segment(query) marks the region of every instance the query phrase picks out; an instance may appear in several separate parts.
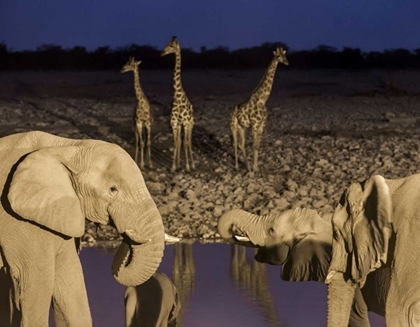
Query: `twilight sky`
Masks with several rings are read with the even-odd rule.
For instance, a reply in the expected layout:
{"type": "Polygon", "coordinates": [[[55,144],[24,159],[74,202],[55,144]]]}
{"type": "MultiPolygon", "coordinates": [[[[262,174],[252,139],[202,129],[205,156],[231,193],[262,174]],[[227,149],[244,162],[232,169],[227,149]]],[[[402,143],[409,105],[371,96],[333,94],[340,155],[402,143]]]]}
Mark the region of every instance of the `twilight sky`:
{"type": "Polygon", "coordinates": [[[141,45],[147,44],[162,49],[173,35],[177,35],[182,47],[198,50],[202,46],[213,48],[220,45],[233,49],[258,45],[264,42],[285,42],[292,50],[311,49],[321,44],[333,46],[340,50],[343,46],[358,47],[365,51],[399,48],[413,49],[420,48],[420,0],[414,0],[254,0],[58,0],[0,0],[0,42],[5,42],[9,49],[16,50],[33,49],[42,44],[55,44],[68,48],[78,45],[84,46],[89,50],[93,50],[99,46],[109,45],[113,48],[134,43],[141,45]]]}

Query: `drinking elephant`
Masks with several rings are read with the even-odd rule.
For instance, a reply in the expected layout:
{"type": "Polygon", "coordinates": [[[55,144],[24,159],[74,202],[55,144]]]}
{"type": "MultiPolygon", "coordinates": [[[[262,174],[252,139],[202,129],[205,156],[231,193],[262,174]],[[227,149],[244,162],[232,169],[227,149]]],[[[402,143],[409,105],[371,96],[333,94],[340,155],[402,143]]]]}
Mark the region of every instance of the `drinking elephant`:
{"type": "Polygon", "coordinates": [[[420,278],[418,273],[420,266],[420,201],[416,201],[420,194],[420,173],[402,179],[390,180],[377,175],[359,183],[354,183],[343,193],[334,214],[322,217],[315,210],[305,209],[288,210],[279,215],[269,215],[257,216],[238,209],[227,212],[219,219],[218,230],[221,236],[230,242],[259,248],[256,259],[263,262],[283,265],[281,279],[298,281],[311,280],[323,281],[328,284],[328,326],[340,327],[369,326],[367,310],[373,311],[385,317],[387,326],[396,326],[412,327],[420,325],[420,278]]]}
{"type": "Polygon", "coordinates": [[[142,284],[134,287],[133,286],[127,287],[125,294],[126,327],[159,327],[176,326],[176,319],[181,306],[180,299],[176,288],[172,281],[165,274],[157,271],[149,280],[142,284]]]}
{"type": "Polygon", "coordinates": [[[0,308],[0,316],[11,321],[21,320],[18,326],[47,326],[49,310],[52,303],[56,326],[92,326],[91,317],[78,250],[79,238],[84,234],[85,218],[96,223],[113,225],[124,238],[112,263],[112,273],[118,282],[127,286],[139,285],[147,280],[154,274],[162,259],[164,246],[164,230],[161,217],[147,189],[140,170],[129,154],[117,145],[97,140],[74,140],[36,131],[7,136],[0,139],[0,183],[1,187],[0,228],[0,260],[11,287],[7,288],[7,282],[0,285],[1,293],[9,292],[12,310],[3,304],[0,308]]]}

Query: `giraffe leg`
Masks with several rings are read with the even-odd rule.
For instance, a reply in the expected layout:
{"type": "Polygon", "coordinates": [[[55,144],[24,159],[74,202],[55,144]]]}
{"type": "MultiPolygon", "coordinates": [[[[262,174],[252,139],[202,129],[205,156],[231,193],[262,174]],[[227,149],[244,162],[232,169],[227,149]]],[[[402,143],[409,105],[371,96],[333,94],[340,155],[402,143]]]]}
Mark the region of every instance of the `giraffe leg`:
{"type": "Polygon", "coordinates": [[[191,169],[194,170],[195,168],[194,160],[193,159],[192,142],[192,134],[193,126],[190,126],[190,129],[189,127],[187,135],[188,139],[187,142],[188,152],[190,156],[191,165],[191,169]]]}
{"type": "Polygon", "coordinates": [[[239,136],[240,140],[240,148],[243,155],[244,161],[246,165],[248,171],[250,171],[250,169],[247,158],[246,154],[245,137],[245,128],[242,127],[238,125],[239,136]]]}
{"type": "Polygon", "coordinates": [[[263,122],[258,128],[254,128],[253,131],[253,146],[254,156],[253,171],[256,172],[258,171],[258,157],[260,145],[262,134],[264,130],[265,122],[263,122]]]}
{"type": "Polygon", "coordinates": [[[177,164],[177,158],[179,143],[179,138],[178,133],[179,135],[179,130],[178,126],[174,125],[176,126],[172,126],[174,138],[174,149],[173,158],[173,162],[171,170],[173,172],[175,172],[177,167],[176,162],[177,164]]]}
{"type": "Polygon", "coordinates": [[[138,126],[136,123],[135,128],[135,157],[134,159],[137,165],[138,152],[139,144],[139,137],[140,139],[138,126]]]}
{"type": "Polygon", "coordinates": [[[151,127],[149,124],[147,127],[146,125],[147,135],[147,144],[148,158],[148,162],[149,168],[153,168],[153,165],[151,157],[151,127]]]}
{"type": "Polygon", "coordinates": [[[188,129],[185,129],[184,127],[184,143],[183,141],[184,147],[185,159],[186,171],[189,172],[190,172],[189,158],[188,153],[188,129]]]}
{"type": "Polygon", "coordinates": [[[231,126],[232,135],[233,139],[233,144],[235,159],[235,169],[239,170],[238,159],[238,155],[237,146],[238,148],[237,140],[238,128],[237,130],[236,122],[232,121],[231,126]]]}
{"type": "Polygon", "coordinates": [[[143,126],[141,125],[139,125],[139,129],[140,149],[140,168],[144,169],[144,143],[143,130],[143,126]]]}
{"type": "Polygon", "coordinates": [[[189,157],[189,145],[188,141],[190,132],[190,127],[188,126],[184,126],[184,143],[183,141],[185,157],[186,167],[186,171],[188,172],[192,171],[190,170],[189,157]]]}
{"type": "Polygon", "coordinates": [[[178,130],[177,139],[178,137],[177,142],[178,146],[177,151],[177,167],[180,167],[180,155],[182,144],[182,126],[179,126],[178,130]]]}

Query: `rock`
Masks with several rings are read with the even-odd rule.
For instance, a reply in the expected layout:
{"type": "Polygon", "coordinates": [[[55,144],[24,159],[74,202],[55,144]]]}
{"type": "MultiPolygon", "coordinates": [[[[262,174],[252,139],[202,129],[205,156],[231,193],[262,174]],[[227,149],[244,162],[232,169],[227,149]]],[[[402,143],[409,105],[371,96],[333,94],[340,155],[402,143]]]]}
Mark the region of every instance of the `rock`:
{"type": "Polygon", "coordinates": [[[270,214],[270,209],[266,208],[262,208],[259,213],[261,215],[265,215],[270,214]]]}
{"type": "Polygon", "coordinates": [[[224,181],[225,183],[229,183],[232,179],[232,174],[231,172],[227,172],[224,176],[224,181]]]}
{"type": "Polygon", "coordinates": [[[179,194],[176,192],[171,192],[170,194],[169,192],[168,199],[169,200],[177,200],[179,198],[179,194]]]}
{"type": "Polygon", "coordinates": [[[276,199],[273,201],[276,207],[280,209],[281,210],[285,210],[289,207],[290,203],[284,198],[279,198],[281,199],[276,199]]]}
{"type": "Polygon", "coordinates": [[[92,244],[96,243],[96,241],[92,235],[86,234],[82,237],[82,241],[92,244]]]}
{"type": "Polygon", "coordinates": [[[204,224],[202,225],[198,228],[198,233],[200,234],[204,234],[208,232],[209,232],[209,228],[205,225],[204,224]]]}
{"type": "Polygon", "coordinates": [[[285,191],[284,190],[283,195],[286,199],[290,201],[290,200],[294,198],[296,194],[297,193],[289,191],[285,191]]]}
{"type": "Polygon", "coordinates": [[[208,210],[212,210],[214,207],[215,206],[213,202],[207,202],[201,205],[203,206],[200,206],[204,209],[208,210]]]}
{"type": "Polygon", "coordinates": [[[299,190],[298,194],[304,197],[308,195],[308,191],[305,189],[299,189],[299,190]]]}
{"type": "Polygon", "coordinates": [[[297,183],[291,179],[288,179],[286,183],[287,187],[289,191],[296,191],[298,187],[297,183]]]}
{"type": "Polygon", "coordinates": [[[316,165],[323,167],[328,167],[329,163],[328,160],[323,159],[319,159],[316,163],[316,165]]]}
{"type": "Polygon", "coordinates": [[[194,190],[190,189],[188,189],[185,194],[185,197],[189,200],[193,200],[197,198],[197,196],[194,190]]]}
{"type": "Polygon", "coordinates": [[[196,212],[192,214],[191,217],[193,220],[198,221],[202,219],[203,218],[202,215],[196,212]]]}
{"type": "Polygon", "coordinates": [[[178,210],[180,214],[185,215],[190,212],[191,212],[191,206],[188,204],[183,204],[178,207],[178,210]]]}
{"type": "Polygon", "coordinates": [[[275,207],[274,203],[272,203],[274,202],[270,200],[266,206],[267,208],[271,209],[275,207]]]}
{"type": "Polygon", "coordinates": [[[247,185],[246,191],[248,194],[256,192],[259,188],[260,187],[257,183],[251,182],[247,185]]]}
{"type": "Polygon", "coordinates": [[[224,206],[218,205],[217,204],[214,208],[213,213],[216,218],[220,217],[225,210],[224,206]]]}
{"type": "Polygon", "coordinates": [[[239,186],[240,187],[235,188],[233,192],[235,194],[239,194],[243,192],[243,188],[239,186]]]}
{"type": "Polygon", "coordinates": [[[169,215],[172,211],[169,205],[160,205],[159,207],[158,205],[158,210],[161,216],[165,216],[169,215]]]}
{"type": "Polygon", "coordinates": [[[146,185],[151,195],[159,195],[164,194],[164,193],[166,189],[165,185],[163,183],[155,182],[146,182],[146,185]]]}
{"type": "Polygon", "coordinates": [[[325,205],[325,201],[321,200],[315,200],[314,202],[313,200],[312,206],[317,209],[320,208],[324,207],[325,205]]]}
{"type": "Polygon", "coordinates": [[[291,206],[291,209],[298,208],[302,208],[307,207],[307,202],[303,200],[299,200],[294,202],[293,202],[291,206]]]}
{"type": "Polygon", "coordinates": [[[243,208],[246,210],[253,209],[251,208],[255,205],[256,201],[257,203],[258,195],[254,193],[254,194],[247,195],[249,196],[244,200],[243,204],[243,208]]]}
{"type": "Polygon", "coordinates": [[[285,172],[287,172],[291,171],[291,169],[289,165],[285,164],[282,166],[282,170],[285,172]]]}
{"type": "Polygon", "coordinates": [[[396,114],[392,112],[388,111],[387,112],[386,111],[384,115],[385,117],[385,118],[389,119],[388,120],[396,117],[396,114]]]}

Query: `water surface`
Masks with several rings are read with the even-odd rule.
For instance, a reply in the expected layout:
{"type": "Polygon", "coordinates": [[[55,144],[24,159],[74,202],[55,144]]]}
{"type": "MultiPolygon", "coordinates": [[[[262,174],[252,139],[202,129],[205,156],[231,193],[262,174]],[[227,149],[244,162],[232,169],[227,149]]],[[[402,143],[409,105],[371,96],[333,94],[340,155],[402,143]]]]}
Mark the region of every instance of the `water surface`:
{"type": "MultiPolygon", "coordinates": [[[[319,282],[285,282],[280,279],[280,266],[273,266],[258,263],[253,259],[254,249],[241,247],[222,243],[206,244],[196,243],[181,243],[166,246],[164,258],[159,269],[173,280],[181,297],[182,308],[178,318],[178,326],[191,327],[242,327],[246,326],[267,327],[279,326],[290,327],[326,327],[326,285],[319,282]]],[[[111,264],[115,251],[95,248],[83,248],[80,255],[83,267],[93,319],[94,327],[111,327],[124,326],[124,287],[116,282],[111,273],[111,264]]],[[[370,314],[372,327],[385,327],[384,319],[374,314],[370,314]]]]}

